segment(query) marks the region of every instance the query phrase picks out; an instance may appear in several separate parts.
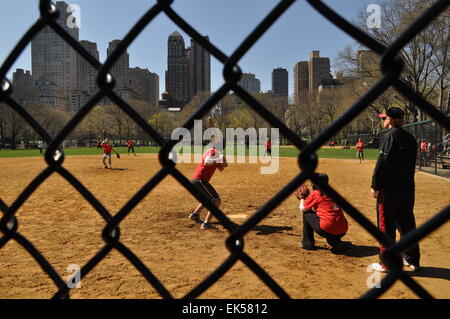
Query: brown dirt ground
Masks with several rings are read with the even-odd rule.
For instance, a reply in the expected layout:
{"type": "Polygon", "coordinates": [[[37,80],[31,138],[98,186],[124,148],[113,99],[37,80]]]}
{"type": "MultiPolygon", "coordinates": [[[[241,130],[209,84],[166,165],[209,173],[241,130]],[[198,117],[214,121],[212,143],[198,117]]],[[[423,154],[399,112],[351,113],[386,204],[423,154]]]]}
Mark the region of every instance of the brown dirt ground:
{"type": "MultiPolygon", "coordinates": [[[[297,200],[292,195],[245,237],[245,251],[257,262],[294,298],[355,298],[366,292],[367,266],[377,261],[377,242],[353,220],[349,218],[350,229],[345,239],[358,246],[353,256],[331,254],[325,241],[316,236],[318,245],[324,248],[314,252],[304,251],[298,247],[302,224],[297,200]]],[[[203,231],[194,223],[187,219],[187,215],[197,204],[194,198],[172,178],[168,177],[147,196],[121,224],[121,241],[136,253],[177,299],[182,297],[223,262],[228,255],[224,242],[228,233],[219,225],[219,230],[203,231]]],[[[55,173],[39,187],[18,212],[19,231],[34,243],[65,280],[68,276],[67,267],[71,264],[84,265],[102,246],[101,231],[105,224],[99,215],[68,182],[55,173]]],[[[100,156],[66,157],[64,165],[114,214],[161,168],[156,155],[139,155],[113,159],[113,165],[126,170],[106,170],[102,168],[100,156]]],[[[242,215],[249,216],[299,172],[295,158],[282,158],[278,175],[259,175],[259,164],[233,164],[223,172],[217,172],[211,181],[223,199],[223,211],[242,224],[242,215]]],[[[74,298],[161,298],[155,290],[121,254],[114,250],[96,268],[83,279],[81,289],[74,289],[70,295],[74,298]]],[[[25,250],[13,240],[0,249],[0,298],[50,298],[56,290],[51,280],[25,250]]],[[[325,159],[320,161],[319,170],[329,174],[332,186],[375,223],[375,203],[369,192],[370,178],[375,162],[361,164],[353,160],[335,160],[325,159]]],[[[421,242],[423,271],[413,276],[437,298],[450,298],[450,249],[448,237],[450,228],[448,223],[421,242]]],[[[272,298],[276,297],[240,260],[215,284],[200,298],[272,298]]],[[[0,159],[0,198],[10,205],[24,188],[45,166],[43,158],[18,158],[14,159],[0,159]]],[[[415,216],[419,225],[450,203],[450,181],[417,172],[415,216]]],[[[382,297],[395,298],[415,298],[415,294],[399,281],[382,297]]],[[[195,164],[179,164],[179,169],[190,179],[195,168],[195,164]]]]}

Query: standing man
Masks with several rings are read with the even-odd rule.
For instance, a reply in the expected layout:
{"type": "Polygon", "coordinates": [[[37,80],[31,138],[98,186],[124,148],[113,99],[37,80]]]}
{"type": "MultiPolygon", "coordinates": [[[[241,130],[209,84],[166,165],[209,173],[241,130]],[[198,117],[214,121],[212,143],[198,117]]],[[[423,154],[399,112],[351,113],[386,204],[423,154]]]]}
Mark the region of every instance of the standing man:
{"type": "MultiPolygon", "coordinates": [[[[398,229],[401,237],[412,231],[416,228],[415,218],[413,212],[415,196],[415,187],[414,176],[418,145],[414,137],[402,128],[404,113],[402,109],[394,107],[387,110],[386,114],[379,114],[380,118],[384,120],[383,127],[389,131],[381,138],[379,156],[373,173],[371,189],[372,196],[377,199],[377,214],[379,230],[384,233],[395,242],[396,234],[396,229],[398,229]]],[[[418,269],[420,265],[420,256],[419,245],[417,244],[404,252],[403,263],[414,271],[418,269]]],[[[385,272],[389,269],[382,262],[372,264],[372,268],[377,271],[385,272]]],[[[387,248],[380,244],[380,257],[387,248]]]]}
{"type": "Polygon", "coordinates": [[[422,140],[421,144],[420,145],[420,160],[421,166],[428,166],[427,146],[427,144],[426,140],[422,140]]]}
{"type": "Polygon", "coordinates": [[[40,152],[41,156],[43,152],[43,142],[42,141],[38,141],[38,148],[40,152]]]}
{"type": "Polygon", "coordinates": [[[363,143],[361,138],[358,138],[358,141],[356,145],[357,152],[357,156],[360,162],[360,163],[364,163],[364,152],[363,154],[364,148],[364,143],[363,143]]]}
{"type": "Polygon", "coordinates": [[[267,155],[271,157],[272,157],[271,152],[271,142],[269,138],[267,138],[265,144],[265,156],[267,155]]]}
{"type": "MultiPolygon", "coordinates": [[[[214,145],[214,135],[211,141],[211,146],[204,154],[193,176],[192,182],[198,191],[211,200],[218,208],[221,203],[220,197],[214,188],[209,182],[218,167],[221,172],[228,166],[224,155],[221,155],[214,145]]],[[[205,207],[200,203],[194,211],[189,216],[190,219],[201,224],[201,229],[218,229],[210,223],[212,215],[209,210],[204,221],[201,220],[200,213],[205,207]]]]}
{"type": "Polygon", "coordinates": [[[119,153],[115,151],[112,147],[108,142],[108,139],[105,139],[101,144],[101,146],[103,150],[104,155],[103,156],[103,160],[104,168],[107,169],[108,169],[108,167],[106,163],[106,159],[108,159],[109,163],[109,169],[112,169],[111,156],[111,152],[115,152],[116,154],[120,154],[119,153]]]}
{"type": "Polygon", "coordinates": [[[134,150],[134,147],[135,143],[131,138],[127,141],[128,151],[128,156],[130,153],[130,149],[134,154],[136,157],[136,154],[134,150]]]}

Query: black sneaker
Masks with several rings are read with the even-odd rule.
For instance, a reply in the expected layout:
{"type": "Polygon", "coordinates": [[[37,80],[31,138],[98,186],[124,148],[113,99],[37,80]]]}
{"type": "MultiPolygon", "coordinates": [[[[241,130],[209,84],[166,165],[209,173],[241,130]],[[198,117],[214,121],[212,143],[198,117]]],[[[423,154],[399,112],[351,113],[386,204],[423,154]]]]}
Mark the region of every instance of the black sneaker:
{"type": "Polygon", "coordinates": [[[201,226],[201,229],[205,230],[208,229],[219,229],[210,223],[207,223],[203,222],[201,226]]]}
{"type": "Polygon", "coordinates": [[[203,223],[203,221],[200,217],[199,214],[193,213],[192,213],[187,217],[190,219],[196,222],[197,223],[203,223]]]}
{"type": "Polygon", "coordinates": [[[318,247],[313,244],[314,245],[306,245],[302,243],[300,243],[300,247],[305,250],[314,251],[318,249],[318,247]]]}

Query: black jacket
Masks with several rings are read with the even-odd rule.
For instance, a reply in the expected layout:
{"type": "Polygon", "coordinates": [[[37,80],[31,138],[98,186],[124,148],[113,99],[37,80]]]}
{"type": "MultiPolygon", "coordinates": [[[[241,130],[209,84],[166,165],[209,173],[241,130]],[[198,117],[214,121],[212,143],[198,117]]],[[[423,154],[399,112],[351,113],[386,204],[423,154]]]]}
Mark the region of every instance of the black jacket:
{"type": "Polygon", "coordinates": [[[418,145],[414,137],[402,128],[393,127],[382,138],[380,144],[380,152],[373,175],[371,187],[375,190],[379,190],[388,187],[398,188],[398,190],[414,188],[414,176],[418,145]]]}

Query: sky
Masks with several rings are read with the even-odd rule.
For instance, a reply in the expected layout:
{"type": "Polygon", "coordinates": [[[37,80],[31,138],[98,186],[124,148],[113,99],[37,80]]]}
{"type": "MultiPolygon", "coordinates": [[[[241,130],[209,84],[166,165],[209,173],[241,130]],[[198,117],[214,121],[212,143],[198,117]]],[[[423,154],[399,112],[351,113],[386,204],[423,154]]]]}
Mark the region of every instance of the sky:
{"type": "MultiPolygon", "coordinates": [[[[320,50],[321,57],[329,57],[333,68],[337,54],[348,45],[356,45],[355,41],[320,15],[304,0],[298,0],[285,13],[258,41],[239,63],[243,72],[254,73],[261,81],[261,90],[265,92],[271,89],[271,71],[279,66],[289,71],[289,95],[293,94],[293,68],[298,61],[307,61],[310,50],[320,50]]],[[[229,56],[268,13],[278,4],[277,0],[175,0],[172,6],[175,11],[192,25],[199,33],[209,36],[210,41],[229,56]]],[[[123,38],[136,21],[154,4],[157,0],[67,0],[66,3],[79,5],[81,11],[80,40],[88,40],[97,43],[101,62],[106,59],[106,50],[110,41],[123,38]]],[[[128,49],[130,57],[130,67],[146,68],[160,76],[160,94],[165,90],[165,71],[167,67],[167,39],[172,32],[178,31],[183,35],[186,46],[190,46],[190,38],[163,13],[153,20],[128,49]]],[[[19,39],[36,20],[39,15],[38,0],[0,0],[0,64],[4,61],[19,39]]],[[[377,0],[328,0],[323,1],[349,20],[355,20],[361,11],[365,11],[369,3],[377,3],[377,0]]],[[[223,65],[212,56],[211,61],[211,91],[217,90],[224,82],[222,74],[223,65]]],[[[31,70],[31,45],[29,45],[9,72],[8,77],[12,78],[12,72],[17,68],[31,70]]]]}

